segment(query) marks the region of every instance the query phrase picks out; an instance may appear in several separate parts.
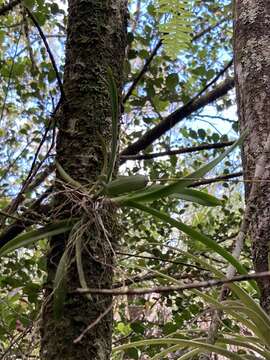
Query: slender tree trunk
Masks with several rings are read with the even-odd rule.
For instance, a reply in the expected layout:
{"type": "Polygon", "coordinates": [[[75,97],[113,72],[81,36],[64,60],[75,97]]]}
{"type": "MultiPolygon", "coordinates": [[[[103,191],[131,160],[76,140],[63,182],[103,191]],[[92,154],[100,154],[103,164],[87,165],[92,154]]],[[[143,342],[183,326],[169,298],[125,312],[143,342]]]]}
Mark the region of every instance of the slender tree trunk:
{"type": "MultiPolygon", "coordinates": [[[[234,54],[237,96],[240,126],[242,130],[248,127],[249,133],[243,147],[243,156],[244,176],[245,180],[253,179],[255,167],[262,153],[267,138],[270,132],[270,28],[269,24],[270,14],[270,4],[269,0],[235,0],[234,9],[235,22],[234,33],[234,54]]],[[[266,271],[269,269],[268,259],[270,240],[270,154],[266,162],[263,180],[260,184],[260,188],[253,200],[253,208],[250,229],[250,233],[252,241],[253,257],[254,267],[257,272],[266,271]]],[[[265,278],[258,282],[261,292],[261,304],[269,314],[270,312],[270,279],[265,278]]],[[[245,188],[247,202],[251,184],[247,182],[245,188]]]]}
{"type": "MultiPolygon", "coordinates": [[[[74,249],[79,240],[82,247],[82,261],[85,278],[89,287],[110,288],[112,283],[114,248],[117,242],[117,222],[112,207],[101,201],[96,202],[74,190],[68,191],[61,177],[57,174],[55,187],[58,194],[55,198],[55,218],[79,217],[82,225],[77,229],[76,236],[56,236],[51,239],[48,260],[48,279],[41,326],[41,360],[84,360],[104,360],[110,358],[112,329],[112,313],[110,309],[112,301],[111,297],[93,296],[89,298],[69,294],[70,290],[80,287],[74,249]],[[52,287],[57,265],[68,243],[70,247],[70,255],[68,259],[67,294],[62,307],[62,316],[58,320],[53,313],[52,287]],[[92,329],[85,334],[78,343],[73,341],[106,310],[107,313],[92,329]]],[[[111,137],[111,104],[106,80],[109,66],[112,70],[120,93],[121,89],[123,65],[126,43],[126,25],[127,9],[126,0],[69,0],[65,71],[64,76],[64,88],[66,100],[62,107],[58,126],[57,151],[57,160],[69,176],[83,184],[94,182],[101,173],[103,162],[101,135],[109,149],[111,137]]]]}

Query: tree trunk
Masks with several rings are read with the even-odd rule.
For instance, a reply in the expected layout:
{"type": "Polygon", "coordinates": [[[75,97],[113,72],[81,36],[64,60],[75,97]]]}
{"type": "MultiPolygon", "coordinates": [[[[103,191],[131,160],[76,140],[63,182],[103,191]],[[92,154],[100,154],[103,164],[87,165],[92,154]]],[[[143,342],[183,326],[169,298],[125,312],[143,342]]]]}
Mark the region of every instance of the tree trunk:
{"type": "MultiPolygon", "coordinates": [[[[247,181],[245,186],[246,198],[247,202],[251,185],[250,181],[254,176],[255,167],[263,151],[266,140],[270,131],[270,29],[269,25],[270,13],[270,4],[268,0],[235,0],[234,9],[235,22],[234,33],[234,53],[237,99],[240,125],[241,130],[248,128],[249,133],[243,147],[243,156],[244,178],[247,181]]],[[[270,241],[270,190],[269,186],[270,164],[270,155],[267,159],[263,178],[259,190],[253,200],[253,208],[250,226],[250,235],[252,240],[253,260],[256,272],[268,271],[269,267],[268,262],[268,257],[270,241]]],[[[270,279],[265,278],[258,281],[261,292],[261,303],[265,310],[270,314],[270,279]]]]}
{"type": "MultiPolygon", "coordinates": [[[[111,350],[112,322],[111,297],[93,296],[89,299],[78,295],[70,294],[70,290],[80,287],[74,249],[78,241],[83,245],[82,260],[85,279],[89,287],[110,288],[112,283],[114,248],[117,243],[117,222],[112,207],[104,202],[95,202],[80,190],[70,190],[64,182],[57,172],[55,187],[57,194],[54,201],[55,219],[79,217],[82,225],[77,229],[76,236],[59,235],[52,238],[50,242],[50,251],[48,257],[48,279],[43,310],[41,330],[41,360],[109,359],[111,350]],[[67,244],[71,247],[68,260],[68,272],[66,277],[67,293],[62,308],[62,314],[58,320],[53,313],[52,286],[57,266],[67,244]],[[90,331],[86,332],[80,341],[74,342],[90,324],[107,311],[107,313],[90,331]]],[[[69,176],[85,185],[95,181],[100,174],[104,160],[103,157],[101,135],[109,149],[111,137],[111,115],[112,111],[107,82],[106,84],[108,66],[112,69],[120,95],[126,43],[126,29],[127,7],[126,0],[69,0],[65,70],[64,75],[64,85],[65,99],[59,118],[57,144],[57,160],[69,176]]]]}

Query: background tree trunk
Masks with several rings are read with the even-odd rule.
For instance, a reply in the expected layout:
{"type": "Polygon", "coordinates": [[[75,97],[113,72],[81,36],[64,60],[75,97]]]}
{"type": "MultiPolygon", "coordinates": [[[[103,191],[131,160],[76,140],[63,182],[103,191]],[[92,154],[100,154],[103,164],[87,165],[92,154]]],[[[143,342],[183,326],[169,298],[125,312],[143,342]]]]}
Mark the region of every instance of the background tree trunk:
{"type": "MultiPolygon", "coordinates": [[[[270,29],[269,25],[270,11],[270,4],[268,0],[235,0],[234,9],[235,22],[234,33],[234,53],[236,84],[239,118],[241,130],[248,128],[249,133],[243,147],[243,156],[244,178],[247,181],[245,186],[247,202],[251,185],[250,181],[254,176],[255,167],[262,152],[267,138],[270,131],[270,60],[270,29]]],[[[270,164],[270,155],[264,173],[263,180],[260,185],[260,189],[253,201],[253,210],[250,228],[250,233],[252,241],[253,257],[254,266],[256,272],[267,271],[269,268],[268,261],[270,230],[270,190],[269,186],[270,164]]],[[[270,279],[265,278],[258,281],[261,292],[261,304],[269,314],[270,312],[270,279]]]]}
{"type": "MultiPolygon", "coordinates": [[[[108,67],[112,69],[120,94],[126,43],[126,25],[127,9],[126,0],[69,0],[65,71],[64,76],[64,88],[66,100],[62,107],[58,127],[59,131],[57,141],[57,160],[71,177],[83,184],[95,181],[100,174],[103,162],[102,148],[99,133],[109,148],[111,137],[111,104],[106,83],[108,67]]],[[[48,287],[44,304],[41,332],[41,360],[109,359],[111,350],[112,320],[111,310],[96,326],[86,333],[80,342],[74,343],[75,339],[92,323],[111,306],[111,297],[93,296],[90,300],[81,296],[67,295],[63,308],[63,316],[58,320],[53,316],[52,285],[58,263],[67,242],[67,236],[56,236],[51,241],[51,248],[48,257],[48,287]]],[[[116,219],[111,208],[101,203],[97,209],[87,198],[83,198],[78,195],[77,204],[71,202],[70,196],[63,192],[62,180],[57,173],[55,189],[62,192],[55,197],[56,218],[67,218],[76,215],[84,219],[84,231],[80,230],[80,237],[83,232],[82,242],[84,247],[82,254],[84,272],[88,286],[111,288],[113,272],[113,249],[117,241],[116,219]],[[84,203],[85,212],[78,205],[78,201],[84,203]],[[107,235],[100,224],[108,231],[107,235]]],[[[67,281],[67,289],[71,290],[80,287],[76,263],[70,259],[67,281]]]]}

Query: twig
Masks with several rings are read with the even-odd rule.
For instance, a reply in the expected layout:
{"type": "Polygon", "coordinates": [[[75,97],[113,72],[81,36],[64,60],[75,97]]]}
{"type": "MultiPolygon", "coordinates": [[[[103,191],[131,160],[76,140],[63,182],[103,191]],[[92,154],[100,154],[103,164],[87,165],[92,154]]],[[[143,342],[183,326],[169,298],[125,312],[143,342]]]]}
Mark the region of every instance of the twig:
{"type": "Polygon", "coordinates": [[[32,325],[27,328],[20,334],[16,337],[13,338],[8,347],[1,355],[0,360],[4,360],[6,358],[7,360],[6,356],[13,348],[14,350],[14,346],[17,344],[31,331],[32,325]]]}
{"type": "Polygon", "coordinates": [[[47,134],[47,128],[44,135],[42,139],[36,152],[29,172],[28,175],[24,181],[20,190],[16,196],[11,202],[4,210],[5,211],[10,214],[14,213],[17,209],[20,204],[24,199],[24,194],[27,190],[31,190],[31,191],[42,183],[45,179],[53,170],[53,165],[49,165],[44,171],[44,172],[37,177],[32,183],[31,181],[34,176],[35,176],[45,160],[48,154],[51,150],[52,144],[43,160],[41,161],[35,170],[34,169],[37,158],[42,145],[45,141],[47,134]]]}
{"type": "Polygon", "coordinates": [[[46,128],[42,138],[36,151],[33,159],[31,167],[27,176],[22,185],[21,189],[11,203],[5,210],[9,213],[15,212],[19,205],[24,199],[24,194],[27,190],[30,185],[31,188],[31,182],[33,178],[41,167],[49,155],[53,147],[54,147],[55,139],[56,124],[55,117],[59,109],[62,102],[62,98],[61,97],[52,114],[48,125],[46,128]],[[44,157],[35,169],[36,162],[38,158],[39,153],[43,145],[46,140],[47,135],[53,123],[53,129],[52,142],[45,156],[44,157]]]}
{"type": "Polygon", "coordinates": [[[82,289],[84,288],[79,288],[70,293],[89,294],[108,295],[112,296],[133,295],[142,295],[156,293],[162,293],[166,294],[176,292],[181,292],[185,290],[194,289],[209,288],[226,284],[230,284],[236,282],[240,282],[255,279],[270,278],[270,271],[265,272],[257,273],[242,275],[235,276],[229,279],[213,279],[206,281],[192,283],[183,285],[175,286],[168,286],[147,288],[143,288],[131,289],[127,288],[119,289],[100,289],[96,288],[90,289],[91,288],[82,289]]]}
{"type": "Polygon", "coordinates": [[[16,216],[9,214],[4,211],[0,210],[0,215],[4,216],[3,217],[12,219],[17,221],[21,221],[22,219],[16,216]]]}
{"type": "Polygon", "coordinates": [[[40,184],[42,184],[55,169],[55,164],[53,163],[44,168],[44,170],[36,175],[35,179],[30,183],[27,189],[28,192],[30,192],[37,188],[40,184]]]}
{"type": "Polygon", "coordinates": [[[75,344],[79,342],[80,342],[87,332],[98,324],[112,309],[113,305],[113,303],[111,303],[109,307],[92,323],[82,332],[80,336],[79,336],[73,341],[75,344]]]}
{"type": "Polygon", "coordinates": [[[200,32],[192,38],[192,42],[197,40],[207,33],[208,33],[213,30],[224,22],[228,20],[227,16],[226,18],[225,16],[224,18],[217,22],[217,23],[213,25],[208,27],[200,32]]]}
{"type": "Polygon", "coordinates": [[[3,104],[1,108],[0,122],[2,122],[3,117],[8,95],[11,82],[11,79],[15,63],[15,59],[17,55],[18,48],[22,33],[22,25],[20,31],[18,38],[16,39],[16,43],[14,55],[12,57],[12,62],[9,73],[8,78],[6,89],[4,93],[4,97],[3,104]]]}
{"type": "Polygon", "coordinates": [[[235,142],[231,141],[227,141],[229,142],[223,142],[211,144],[203,144],[198,146],[190,147],[183,147],[178,149],[161,152],[151,153],[145,154],[121,156],[121,159],[125,160],[144,160],[153,159],[159,157],[176,155],[181,154],[190,153],[198,151],[214,149],[223,148],[229,146],[230,146],[235,142]]]}
{"type": "Polygon", "coordinates": [[[163,259],[158,257],[152,256],[148,256],[132,254],[117,251],[116,254],[130,257],[143,258],[141,259],[155,260],[163,262],[171,263],[172,264],[181,265],[194,268],[205,271],[209,271],[207,269],[194,265],[183,262],[175,261],[167,259],[163,259]]]}
{"type": "Polygon", "coordinates": [[[219,176],[214,178],[206,179],[195,182],[188,186],[189,187],[198,187],[198,186],[210,184],[222,181],[225,181],[234,178],[241,177],[243,174],[243,172],[236,172],[238,173],[227,174],[229,175],[219,176]]]}
{"type": "Polygon", "coordinates": [[[149,57],[146,61],[143,67],[137,76],[134,80],[127,92],[124,96],[123,99],[123,105],[128,100],[131,95],[133,91],[136,87],[139,82],[147,71],[150,64],[157,53],[162,44],[162,40],[159,40],[158,42],[152,51],[149,57]]]}
{"type": "MultiPolygon", "coordinates": [[[[233,59],[231,59],[223,69],[207,84],[206,85],[200,92],[196,95],[195,100],[201,96],[207,89],[217,82],[218,79],[225,74],[228,69],[233,65],[233,59]]],[[[190,101],[194,101],[194,98],[193,100],[190,101]]]]}
{"type": "Polygon", "coordinates": [[[219,119],[223,121],[225,121],[231,123],[235,123],[238,121],[234,120],[218,115],[213,115],[203,114],[199,114],[195,116],[198,117],[204,118],[204,117],[212,119],[219,119]]]}
{"type": "MultiPolygon", "coordinates": [[[[132,285],[136,283],[140,283],[148,281],[158,279],[156,278],[162,277],[162,275],[155,273],[150,272],[140,276],[138,275],[131,278],[127,278],[123,280],[113,284],[112,288],[120,288],[124,286],[127,286],[132,285]]],[[[179,274],[173,274],[173,278],[177,280],[184,280],[193,278],[197,275],[189,273],[181,273],[179,274]]],[[[170,270],[169,266],[166,270],[166,271],[170,270]]]]}
{"type": "Polygon", "coordinates": [[[8,166],[5,170],[3,174],[0,179],[0,182],[4,180],[7,175],[12,168],[20,158],[26,149],[33,143],[34,139],[29,140],[17,156],[10,162],[8,166]]]}
{"type": "Polygon", "coordinates": [[[35,58],[33,50],[30,39],[29,32],[28,20],[26,14],[26,8],[23,6],[21,6],[22,10],[22,14],[24,31],[26,43],[26,45],[31,63],[32,65],[32,72],[37,71],[38,71],[38,68],[35,61],[35,58]]]}
{"type": "Polygon", "coordinates": [[[55,72],[58,83],[61,93],[62,100],[64,100],[66,99],[62,82],[56,63],[54,57],[47,41],[46,37],[44,33],[33,14],[31,12],[27,7],[25,7],[26,11],[27,14],[34,24],[37,29],[39,33],[41,38],[42,38],[43,42],[48,54],[54,70],[55,72]]]}

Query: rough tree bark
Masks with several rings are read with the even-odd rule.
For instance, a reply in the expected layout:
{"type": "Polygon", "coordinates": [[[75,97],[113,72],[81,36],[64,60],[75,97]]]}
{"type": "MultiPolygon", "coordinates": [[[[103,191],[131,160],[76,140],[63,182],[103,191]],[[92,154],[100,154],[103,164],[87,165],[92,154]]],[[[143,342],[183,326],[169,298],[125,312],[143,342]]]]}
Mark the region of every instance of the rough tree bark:
{"type": "MultiPolygon", "coordinates": [[[[127,7],[126,0],[69,0],[64,88],[66,100],[62,107],[59,118],[57,145],[57,160],[68,174],[75,180],[83,184],[95,181],[100,174],[103,162],[102,148],[99,134],[101,134],[108,148],[111,140],[111,104],[106,82],[108,67],[112,69],[120,94],[126,43],[126,29],[127,7]]],[[[57,266],[68,240],[68,235],[51,238],[51,246],[48,258],[48,281],[43,310],[41,330],[41,360],[63,360],[90,359],[105,360],[110,358],[112,327],[112,310],[76,344],[74,340],[93,322],[110,307],[112,301],[111,297],[93,296],[90,300],[81,296],[67,295],[62,309],[63,314],[59,320],[53,316],[52,285],[57,266]]],[[[83,246],[82,259],[86,281],[90,287],[111,287],[113,272],[113,248],[117,242],[117,225],[114,213],[109,205],[98,203],[94,204],[78,194],[77,204],[71,202],[70,197],[63,190],[62,178],[56,174],[56,191],[62,190],[55,198],[56,218],[66,218],[76,215],[84,220],[84,231],[80,230],[83,246]]],[[[76,264],[73,251],[73,260],[69,258],[69,268],[67,278],[67,289],[71,290],[80,286],[76,264]]]]}
{"type": "MultiPolygon", "coordinates": [[[[267,138],[270,132],[270,40],[270,2],[267,0],[235,0],[234,5],[235,26],[234,27],[234,54],[237,98],[240,126],[242,130],[248,127],[249,133],[243,147],[243,158],[244,176],[245,180],[251,180],[254,176],[254,169],[262,152],[267,138]]],[[[269,186],[270,170],[270,155],[265,168],[263,180],[260,185],[260,191],[258,191],[252,205],[253,209],[250,227],[250,235],[252,240],[253,260],[255,269],[258,273],[269,269],[268,259],[270,240],[270,190],[269,186]]],[[[265,310],[270,314],[270,279],[265,278],[258,281],[261,292],[261,303],[265,310]]],[[[245,188],[247,202],[250,189],[250,183],[247,182],[245,188]]]]}

